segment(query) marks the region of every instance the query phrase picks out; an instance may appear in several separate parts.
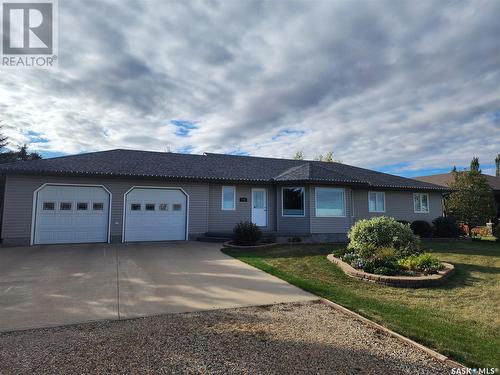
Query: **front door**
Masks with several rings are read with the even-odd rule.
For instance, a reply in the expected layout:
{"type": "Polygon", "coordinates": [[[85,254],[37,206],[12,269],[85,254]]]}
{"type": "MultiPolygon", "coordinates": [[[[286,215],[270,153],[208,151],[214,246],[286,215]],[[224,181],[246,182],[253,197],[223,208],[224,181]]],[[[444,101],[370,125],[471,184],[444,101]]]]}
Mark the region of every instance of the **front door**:
{"type": "Polygon", "coordinates": [[[267,198],[266,189],[262,188],[252,188],[252,222],[261,227],[267,227],[267,198]]]}

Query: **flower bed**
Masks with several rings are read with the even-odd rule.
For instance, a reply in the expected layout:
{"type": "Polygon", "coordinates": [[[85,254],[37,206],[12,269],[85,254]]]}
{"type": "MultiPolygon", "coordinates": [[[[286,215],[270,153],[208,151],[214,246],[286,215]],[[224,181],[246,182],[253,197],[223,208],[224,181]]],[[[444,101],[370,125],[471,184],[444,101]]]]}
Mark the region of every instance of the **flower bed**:
{"type": "Polygon", "coordinates": [[[436,273],[430,275],[402,276],[400,275],[396,276],[378,275],[365,272],[360,269],[356,269],[349,264],[336,257],[332,254],[328,254],[327,259],[336,264],[349,276],[361,280],[396,287],[417,288],[434,286],[442,284],[446,279],[454,273],[454,267],[451,263],[441,262],[444,268],[436,273]]]}

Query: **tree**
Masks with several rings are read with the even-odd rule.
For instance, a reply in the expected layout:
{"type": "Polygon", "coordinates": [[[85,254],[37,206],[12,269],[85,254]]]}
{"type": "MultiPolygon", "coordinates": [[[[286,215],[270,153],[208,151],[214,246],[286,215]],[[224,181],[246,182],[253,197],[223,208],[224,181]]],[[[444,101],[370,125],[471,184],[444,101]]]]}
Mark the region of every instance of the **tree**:
{"type": "Polygon", "coordinates": [[[319,154],[313,159],[316,161],[327,162],[334,163],[332,162],[341,163],[343,162],[340,160],[335,160],[333,156],[333,152],[331,151],[327,153],[326,154],[326,155],[319,154]]]}
{"type": "MultiPolygon", "coordinates": [[[[7,146],[8,142],[8,137],[3,135],[3,133],[1,133],[2,127],[0,124],[0,152],[2,151],[5,146],[7,146]]],[[[0,122],[1,124],[1,120],[0,122]]]]}
{"type": "Polygon", "coordinates": [[[469,235],[474,227],[484,225],[487,220],[495,216],[495,204],[493,192],[488,184],[486,179],[479,171],[479,165],[475,166],[474,158],[471,164],[472,170],[459,172],[453,171],[454,180],[449,185],[453,192],[445,199],[445,211],[448,216],[453,216],[462,222],[467,225],[469,235]]]}
{"type": "Polygon", "coordinates": [[[42,159],[42,156],[37,152],[28,152],[28,147],[25,143],[23,146],[20,146],[17,152],[16,159],[20,161],[37,160],[42,159]]]}
{"type": "Polygon", "coordinates": [[[495,159],[496,169],[496,177],[500,177],[500,155],[499,153],[495,159]]]}
{"type": "Polygon", "coordinates": [[[304,160],[304,157],[303,152],[304,151],[300,150],[296,152],[293,157],[293,160],[304,160]]]}
{"type": "Polygon", "coordinates": [[[479,161],[479,158],[477,157],[473,157],[470,164],[470,171],[474,171],[480,173],[481,173],[479,161]]]}

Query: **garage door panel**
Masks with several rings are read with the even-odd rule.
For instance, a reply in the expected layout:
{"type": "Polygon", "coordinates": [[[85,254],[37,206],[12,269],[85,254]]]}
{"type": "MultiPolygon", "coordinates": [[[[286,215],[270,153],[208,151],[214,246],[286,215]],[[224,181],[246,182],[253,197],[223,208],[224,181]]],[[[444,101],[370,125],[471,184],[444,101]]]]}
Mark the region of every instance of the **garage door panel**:
{"type": "Polygon", "coordinates": [[[128,193],[125,200],[125,230],[124,241],[153,241],[186,240],[186,219],[187,199],[185,194],[181,190],[177,189],[135,188],[128,193]]]}
{"type": "Polygon", "coordinates": [[[107,242],[108,238],[109,214],[109,205],[110,197],[108,192],[103,187],[85,186],[69,186],[49,185],[42,188],[37,194],[34,244],[80,243],[93,242],[107,242]],[[94,209],[94,203],[98,203],[98,210],[94,209]]]}

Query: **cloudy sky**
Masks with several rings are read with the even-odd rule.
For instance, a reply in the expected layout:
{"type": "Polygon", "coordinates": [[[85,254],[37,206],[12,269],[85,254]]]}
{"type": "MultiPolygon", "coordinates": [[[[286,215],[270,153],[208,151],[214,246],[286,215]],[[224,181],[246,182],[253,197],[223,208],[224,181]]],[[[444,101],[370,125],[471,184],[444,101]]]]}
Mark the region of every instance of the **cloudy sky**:
{"type": "Polygon", "coordinates": [[[500,152],[500,1],[337,1],[329,0],[300,2],[284,1],[95,1],[59,0],[59,67],[52,70],[0,68],[0,119],[12,145],[26,143],[48,156],[116,148],[125,148],[196,153],[217,152],[279,157],[291,157],[296,150],[303,150],[307,159],[329,151],[346,163],[409,176],[449,170],[452,165],[466,166],[474,155],[479,156],[484,170],[492,173],[495,154],[500,152]]]}

